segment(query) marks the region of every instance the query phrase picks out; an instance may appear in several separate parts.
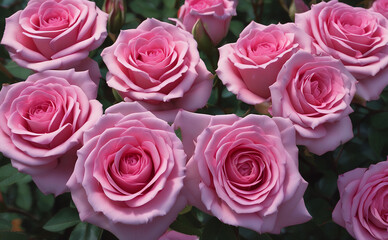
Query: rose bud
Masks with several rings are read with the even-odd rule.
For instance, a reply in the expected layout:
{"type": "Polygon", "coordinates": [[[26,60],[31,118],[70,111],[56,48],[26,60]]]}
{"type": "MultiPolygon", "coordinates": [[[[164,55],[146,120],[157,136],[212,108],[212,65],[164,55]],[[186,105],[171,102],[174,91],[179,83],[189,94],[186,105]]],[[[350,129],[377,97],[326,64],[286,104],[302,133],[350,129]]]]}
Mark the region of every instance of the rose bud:
{"type": "Polygon", "coordinates": [[[125,21],[126,5],[126,1],[124,0],[105,0],[103,7],[103,11],[104,11],[109,14],[108,21],[108,26],[109,32],[116,34],[120,31],[121,27],[124,25],[125,21]]]}
{"type": "Polygon", "coordinates": [[[191,32],[198,19],[201,19],[203,25],[213,44],[216,45],[226,36],[229,28],[231,18],[236,15],[237,0],[216,0],[212,1],[208,0],[186,0],[184,4],[180,8],[178,12],[178,17],[184,26],[187,31],[191,32]]]}

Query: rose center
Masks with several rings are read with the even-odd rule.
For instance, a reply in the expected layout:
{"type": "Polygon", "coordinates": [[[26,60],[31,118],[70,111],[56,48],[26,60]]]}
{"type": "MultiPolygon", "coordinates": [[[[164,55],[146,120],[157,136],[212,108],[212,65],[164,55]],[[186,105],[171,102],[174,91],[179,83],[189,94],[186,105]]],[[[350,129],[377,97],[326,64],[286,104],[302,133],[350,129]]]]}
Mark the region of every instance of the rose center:
{"type": "Polygon", "coordinates": [[[28,119],[33,120],[42,119],[47,113],[51,113],[53,111],[54,107],[52,103],[50,102],[44,102],[36,105],[29,109],[28,115],[27,117],[28,119]]]}
{"type": "Polygon", "coordinates": [[[363,34],[364,32],[364,31],[362,27],[362,19],[361,19],[357,16],[352,15],[354,14],[343,14],[345,15],[341,16],[340,23],[341,21],[342,29],[345,30],[347,32],[355,34],[363,34]]]}
{"type": "Polygon", "coordinates": [[[145,63],[151,64],[154,63],[158,63],[162,61],[165,59],[165,55],[162,49],[151,49],[139,54],[138,59],[139,60],[145,63]]]}
{"type": "Polygon", "coordinates": [[[125,174],[137,174],[141,169],[139,156],[138,155],[134,155],[130,154],[132,155],[127,155],[123,157],[122,161],[120,163],[120,173],[125,174]]]}
{"type": "Polygon", "coordinates": [[[317,100],[320,96],[322,92],[320,85],[318,81],[313,81],[311,84],[312,92],[313,96],[317,98],[317,100]]]}
{"type": "Polygon", "coordinates": [[[250,161],[248,162],[246,162],[238,163],[236,167],[239,173],[243,176],[249,176],[252,172],[252,162],[250,161]]]}
{"type": "Polygon", "coordinates": [[[69,13],[67,9],[62,8],[58,6],[54,7],[51,7],[45,10],[43,14],[39,16],[39,24],[36,20],[38,19],[34,18],[32,19],[34,23],[40,30],[53,31],[54,31],[67,28],[69,24],[69,13]]]}
{"type": "Polygon", "coordinates": [[[257,45],[253,48],[253,52],[254,50],[255,54],[260,55],[268,55],[266,54],[274,51],[272,50],[276,48],[276,46],[274,46],[274,44],[266,42],[265,43],[261,43],[257,45]]]}

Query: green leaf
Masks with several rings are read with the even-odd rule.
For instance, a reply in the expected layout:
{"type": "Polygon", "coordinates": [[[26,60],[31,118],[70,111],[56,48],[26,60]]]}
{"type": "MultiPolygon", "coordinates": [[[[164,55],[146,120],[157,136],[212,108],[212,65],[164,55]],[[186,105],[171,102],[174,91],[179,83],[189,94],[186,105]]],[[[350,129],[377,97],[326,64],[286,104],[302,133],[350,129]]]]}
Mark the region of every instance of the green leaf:
{"type": "Polygon", "coordinates": [[[182,215],[187,213],[191,211],[192,207],[192,205],[188,205],[178,214],[182,215]]]}
{"type": "Polygon", "coordinates": [[[32,74],[33,72],[32,70],[20,67],[16,62],[12,61],[9,61],[5,66],[10,73],[14,76],[21,79],[25,80],[28,76],[32,74]]]}
{"type": "Polygon", "coordinates": [[[159,19],[161,16],[161,12],[158,8],[157,3],[148,1],[140,0],[136,0],[134,1],[130,1],[129,5],[132,11],[144,17],[145,18],[155,18],[159,19]]]}
{"type": "Polygon", "coordinates": [[[0,219],[0,231],[7,231],[11,230],[12,226],[11,222],[5,219],[1,218],[0,219]]]}
{"type": "Polygon", "coordinates": [[[71,233],[69,240],[94,240],[99,239],[101,235],[103,230],[94,225],[84,222],[79,222],[71,233]]]}
{"type": "Polygon", "coordinates": [[[0,167],[0,187],[8,186],[13,184],[16,183],[26,183],[31,181],[31,177],[28,175],[18,172],[18,170],[12,167],[12,166],[10,163],[0,167]]]}
{"type": "Polygon", "coordinates": [[[379,155],[380,157],[381,151],[382,151],[386,141],[386,135],[385,131],[379,131],[372,128],[370,128],[369,131],[369,136],[368,141],[369,139],[369,144],[378,157],[379,155]]]}
{"type": "Polygon", "coordinates": [[[237,239],[236,236],[236,232],[234,231],[234,227],[225,224],[219,221],[217,218],[213,217],[207,222],[203,231],[203,233],[200,239],[203,240],[233,240],[237,239]]]}
{"type": "Polygon", "coordinates": [[[9,240],[26,240],[28,239],[27,235],[22,233],[16,232],[0,232],[0,239],[9,240]]]}
{"type": "Polygon", "coordinates": [[[29,210],[31,209],[32,203],[32,197],[31,190],[30,186],[26,183],[18,183],[18,191],[17,196],[18,196],[16,200],[16,205],[21,208],[28,211],[29,210]]]}
{"type": "Polygon", "coordinates": [[[320,192],[327,197],[332,197],[332,196],[335,192],[337,188],[337,175],[333,172],[328,171],[324,173],[324,175],[319,181],[317,185],[320,192]]]}
{"type": "Polygon", "coordinates": [[[54,202],[55,200],[53,195],[46,195],[42,193],[39,189],[36,189],[35,193],[35,197],[37,202],[37,206],[39,210],[43,212],[47,212],[51,210],[54,204],[54,202]]]}
{"type": "Polygon", "coordinates": [[[175,4],[176,0],[163,0],[164,5],[168,8],[174,8],[175,6],[175,4]]]}
{"type": "Polygon", "coordinates": [[[237,37],[239,37],[240,33],[241,33],[245,26],[242,22],[236,20],[232,20],[230,23],[230,31],[237,37]]]}
{"type": "Polygon", "coordinates": [[[190,212],[185,214],[179,215],[178,216],[174,222],[170,225],[170,228],[174,230],[185,234],[192,235],[201,235],[201,224],[190,212]]]}
{"type": "Polygon", "coordinates": [[[181,140],[182,140],[182,136],[181,129],[179,128],[175,130],[175,133],[177,137],[181,140]]]}
{"type": "Polygon", "coordinates": [[[372,116],[371,119],[371,126],[376,129],[387,129],[388,127],[388,112],[381,112],[383,113],[378,113],[372,116]]]}
{"type": "Polygon", "coordinates": [[[43,227],[45,230],[53,232],[58,232],[66,229],[75,225],[79,223],[80,221],[77,210],[73,208],[65,208],[63,209],[62,209],[49,220],[43,227]]]}
{"type": "Polygon", "coordinates": [[[306,202],[306,206],[309,212],[313,218],[312,221],[313,221],[317,224],[321,224],[328,221],[332,218],[331,214],[333,209],[332,208],[330,204],[326,201],[320,198],[315,198],[306,202]]]}

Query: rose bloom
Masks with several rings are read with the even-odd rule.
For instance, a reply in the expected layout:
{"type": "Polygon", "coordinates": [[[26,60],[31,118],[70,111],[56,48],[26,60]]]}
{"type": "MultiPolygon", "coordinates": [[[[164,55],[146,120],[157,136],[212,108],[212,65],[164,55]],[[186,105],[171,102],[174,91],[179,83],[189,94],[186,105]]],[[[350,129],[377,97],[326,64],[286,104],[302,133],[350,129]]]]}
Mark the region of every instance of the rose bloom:
{"type": "Polygon", "coordinates": [[[298,171],[298,150],[295,143],[295,131],[290,121],[283,118],[270,118],[264,115],[249,115],[244,118],[240,118],[235,115],[223,115],[213,116],[180,111],[174,123],[174,128],[180,128],[186,153],[190,159],[187,165],[184,193],[189,203],[203,211],[213,215],[226,224],[248,228],[261,233],[266,232],[279,233],[283,227],[306,222],[311,218],[304,204],[303,197],[307,184],[298,171]]]}
{"type": "Polygon", "coordinates": [[[227,35],[229,28],[230,23],[232,16],[236,16],[236,9],[238,2],[237,0],[186,0],[184,4],[180,8],[178,12],[178,18],[184,26],[187,31],[192,32],[193,27],[198,20],[201,20],[204,26],[206,32],[210,38],[213,44],[216,45],[227,35]]]}
{"type": "Polygon", "coordinates": [[[151,111],[167,121],[173,121],[178,109],[182,108],[190,111],[194,111],[204,106],[211,94],[212,82],[212,76],[200,58],[196,43],[191,34],[173,25],[159,21],[155,19],[147,19],[136,28],[122,31],[113,45],[104,49],[101,55],[109,71],[106,78],[109,86],[117,90],[119,94],[123,97],[125,101],[137,101],[147,109],[151,111]]]}
{"type": "Polygon", "coordinates": [[[353,7],[333,0],[329,2],[322,2],[312,6],[311,10],[301,14],[296,14],[295,19],[296,24],[314,38],[315,44],[321,53],[329,54],[335,58],[340,60],[359,82],[357,86],[357,94],[367,100],[375,100],[379,98],[379,95],[388,83],[388,20],[380,14],[374,12],[363,8],[353,7]]]}
{"type": "Polygon", "coordinates": [[[73,174],[67,184],[71,191],[72,198],[79,212],[81,220],[91,223],[108,230],[121,239],[157,239],[165,232],[181,210],[185,207],[186,201],[180,193],[185,175],[185,168],[186,156],[181,142],[168,123],[156,117],[137,103],[122,102],[106,109],[104,116],[99,119],[95,126],[84,134],[84,145],[77,153],[78,157],[73,174]]]}
{"type": "Polygon", "coordinates": [[[351,121],[348,115],[353,111],[350,105],[356,90],[356,80],[346,69],[341,62],[328,56],[314,56],[306,52],[300,51],[288,60],[279,73],[277,80],[270,88],[272,99],[272,115],[290,119],[293,123],[297,132],[296,139],[297,144],[304,145],[312,152],[319,155],[323,154],[334,149],[341,144],[349,140],[353,137],[353,133],[351,121]]]}
{"type": "Polygon", "coordinates": [[[388,1],[386,0],[375,0],[372,5],[371,10],[382,14],[383,15],[387,18],[388,18],[388,1]]]}
{"type": "Polygon", "coordinates": [[[227,44],[219,48],[220,56],[218,64],[217,74],[221,80],[231,92],[237,95],[237,98],[246,103],[254,105],[269,100],[270,96],[269,86],[273,84],[276,80],[277,75],[284,63],[296,52],[300,49],[304,49],[307,51],[311,51],[312,42],[311,37],[298,28],[292,23],[265,26],[252,21],[241,33],[239,38],[236,43],[227,44]]]}
{"type": "Polygon", "coordinates": [[[388,207],[388,161],[383,161],[371,166],[368,168],[358,168],[340,175],[338,179],[338,186],[340,198],[332,214],[333,221],[345,228],[355,239],[388,239],[388,221],[387,217],[388,207]]]}
{"type": "Polygon", "coordinates": [[[37,71],[43,71],[49,69],[64,69],[73,68],[79,65],[88,55],[90,51],[95,49],[102,44],[107,35],[106,26],[108,15],[97,8],[94,2],[83,0],[30,0],[25,9],[17,12],[7,19],[3,38],[1,42],[9,52],[12,59],[21,66],[27,68],[37,71]]]}
{"type": "Polygon", "coordinates": [[[188,235],[178,232],[171,230],[172,231],[168,231],[159,238],[159,240],[199,240],[199,237],[194,235],[188,235]]]}
{"type": "Polygon", "coordinates": [[[66,183],[72,173],[77,156],[76,152],[82,145],[82,136],[84,131],[92,127],[102,114],[102,105],[95,98],[97,94],[97,85],[91,80],[88,71],[76,72],[72,69],[59,71],[50,70],[29,76],[26,81],[10,85],[3,85],[0,94],[0,151],[7,157],[11,159],[12,165],[20,171],[29,174],[42,192],[46,194],[51,193],[57,195],[67,191],[66,183]]]}

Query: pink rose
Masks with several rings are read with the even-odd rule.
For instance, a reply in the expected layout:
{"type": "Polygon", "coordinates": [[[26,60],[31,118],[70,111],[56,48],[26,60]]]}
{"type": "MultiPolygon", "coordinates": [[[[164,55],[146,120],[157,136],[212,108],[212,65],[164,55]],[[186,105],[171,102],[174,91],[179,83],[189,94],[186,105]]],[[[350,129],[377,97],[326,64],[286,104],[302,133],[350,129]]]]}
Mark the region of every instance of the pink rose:
{"type": "Polygon", "coordinates": [[[10,85],[4,85],[0,92],[0,152],[11,159],[12,165],[22,172],[29,174],[42,192],[47,193],[53,193],[57,195],[67,191],[66,183],[72,173],[77,156],[76,152],[82,145],[82,136],[84,131],[92,127],[102,114],[102,106],[95,98],[97,94],[97,85],[91,80],[88,71],[76,72],[72,69],[59,71],[50,70],[29,76],[26,81],[10,85]]]}
{"type": "Polygon", "coordinates": [[[101,11],[93,2],[85,0],[30,0],[25,9],[17,12],[7,19],[4,34],[1,43],[4,44],[13,60],[21,66],[32,69],[36,71],[43,71],[49,69],[63,69],[74,68],[84,60],[88,55],[90,51],[95,49],[101,45],[107,35],[106,28],[107,18],[107,14],[101,11]]]}
{"type": "Polygon", "coordinates": [[[374,12],[363,8],[353,7],[333,0],[329,2],[322,2],[312,6],[311,10],[295,16],[295,23],[315,39],[314,44],[319,48],[322,53],[328,54],[341,61],[359,82],[357,86],[357,94],[367,100],[375,100],[379,98],[379,95],[388,83],[388,20],[380,14],[374,12]]]}
{"type": "Polygon", "coordinates": [[[378,239],[388,239],[388,224],[387,213],[388,209],[387,205],[388,193],[388,161],[384,161],[371,166],[368,168],[358,168],[339,176],[338,181],[338,186],[340,198],[332,214],[333,221],[345,228],[354,238],[367,240],[378,239]]]}
{"type": "Polygon", "coordinates": [[[137,103],[122,102],[106,109],[105,114],[94,127],[84,134],[84,146],[77,152],[78,156],[73,175],[67,184],[70,188],[73,200],[79,212],[81,220],[91,223],[108,230],[121,239],[139,239],[150,240],[159,238],[168,228],[181,210],[185,207],[186,201],[180,193],[185,175],[185,168],[186,156],[181,142],[168,123],[156,117],[137,103]]]}
{"type": "Polygon", "coordinates": [[[148,19],[139,25],[137,29],[122,30],[113,46],[104,49],[101,55],[109,71],[107,74],[107,84],[118,91],[125,101],[138,101],[142,106],[168,121],[173,121],[177,111],[181,108],[191,111],[194,111],[204,106],[210,96],[212,85],[212,76],[199,56],[196,43],[191,34],[173,25],[159,21],[155,19],[148,19]]]}
{"type": "Polygon", "coordinates": [[[164,235],[159,238],[159,240],[199,240],[199,237],[197,236],[192,235],[188,235],[178,232],[171,230],[172,231],[167,231],[164,235]]]}
{"type": "Polygon", "coordinates": [[[356,89],[356,80],[346,69],[341,62],[328,56],[313,56],[309,53],[300,51],[288,60],[279,73],[277,80],[270,88],[272,100],[272,115],[290,119],[293,123],[297,132],[296,139],[297,144],[305,145],[310,151],[316,154],[321,155],[328,151],[334,150],[339,145],[349,140],[353,137],[352,125],[348,115],[353,111],[350,105],[356,89]]]}
{"type": "Polygon", "coordinates": [[[218,64],[217,74],[221,80],[231,92],[237,95],[237,98],[246,103],[254,105],[269,100],[270,96],[269,86],[275,82],[278,73],[286,61],[296,52],[300,49],[311,51],[312,40],[308,35],[298,28],[292,23],[265,26],[252,21],[241,33],[239,38],[236,43],[227,44],[219,48],[220,56],[218,64]]]}
{"type": "Polygon", "coordinates": [[[192,32],[192,28],[199,19],[203,24],[206,32],[210,38],[214,45],[216,45],[227,35],[230,23],[232,16],[236,15],[237,0],[186,0],[184,4],[180,8],[178,12],[178,17],[184,26],[187,31],[192,32]]]}
{"type": "Polygon", "coordinates": [[[244,118],[240,118],[235,115],[224,115],[212,116],[180,111],[174,123],[174,127],[181,129],[182,139],[186,153],[190,159],[187,165],[184,193],[190,204],[217,217],[221,221],[227,224],[248,228],[260,232],[279,233],[283,227],[306,222],[311,218],[304,204],[303,197],[307,184],[298,172],[298,150],[295,143],[295,131],[290,121],[282,118],[272,118],[262,115],[249,115],[244,118]]]}
{"type": "Polygon", "coordinates": [[[377,12],[381,14],[387,18],[388,18],[388,0],[375,0],[372,5],[371,10],[377,12]]]}

